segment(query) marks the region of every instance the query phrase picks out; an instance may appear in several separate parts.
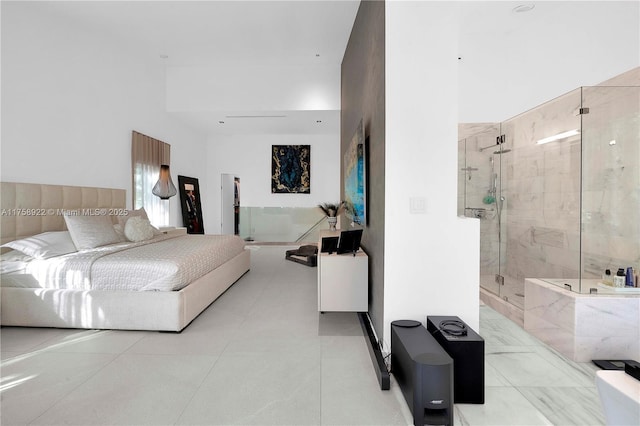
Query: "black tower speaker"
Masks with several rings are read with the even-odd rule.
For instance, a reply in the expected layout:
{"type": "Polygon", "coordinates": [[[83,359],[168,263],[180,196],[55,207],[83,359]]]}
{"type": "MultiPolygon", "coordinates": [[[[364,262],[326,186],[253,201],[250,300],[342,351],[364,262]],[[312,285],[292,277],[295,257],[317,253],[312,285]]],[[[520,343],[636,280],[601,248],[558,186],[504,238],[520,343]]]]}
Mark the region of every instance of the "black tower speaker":
{"type": "Polygon", "coordinates": [[[393,321],[391,327],[391,363],[392,373],[400,387],[412,413],[415,426],[432,425],[453,425],[453,361],[437,342],[419,322],[409,320],[393,321]]]}
{"type": "Polygon", "coordinates": [[[427,329],[434,337],[442,347],[454,359],[454,403],[465,403],[484,404],[484,339],[470,328],[456,316],[427,316],[427,329]]]}

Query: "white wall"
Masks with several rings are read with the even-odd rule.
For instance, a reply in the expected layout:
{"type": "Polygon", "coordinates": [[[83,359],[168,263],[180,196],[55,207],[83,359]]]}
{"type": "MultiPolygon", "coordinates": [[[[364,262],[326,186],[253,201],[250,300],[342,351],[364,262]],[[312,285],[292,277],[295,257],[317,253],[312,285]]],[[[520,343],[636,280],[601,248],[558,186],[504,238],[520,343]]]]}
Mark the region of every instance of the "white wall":
{"type": "Polygon", "coordinates": [[[222,173],[229,173],[240,177],[241,193],[241,207],[313,207],[322,202],[338,202],[340,198],[340,169],[341,165],[339,139],[337,135],[240,135],[214,136],[208,141],[206,153],[208,194],[203,194],[203,209],[208,214],[204,220],[206,233],[220,233],[220,177],[222,173]],[[272,145],[311,145],[311,194],[271,194],[271,149],[272,145]]]}
{"type": "Polygon", "coordinates": [[[463,123],[498,122],[506,120],[581,86],[594,85],[640,65],[640,1],[535,1],[535,9],[526,13],[515,13],[511,10],[524,2],[508,1],[463,2],[460,19],[460,44],[451,53],[460,57],[459,121],[463,123]]]}
{"type": "MultiPolygon", "coordinates": [[[[131,131],[135,130],[172,144],[171,173],[177,185],[177,174],[205,176],[205,137],[182,125],[165,112],[164,69],[158,57],[155,62],[129,49],[126,43],[82,25],[42,11],[39,3],[2,2],[2,111],[1,180],[8,181],[122,188],[127,190],[127,204],[131,205],[131,131]]],[[[182,224],[178,201],[177,197],[171,199],[171,224],[182,224]]]]}
{"type": "Polygon", "coordinates": [[[456,315],[477,330],[479,325],[479,221],[471,219],[461,219],[456,216],[457,196],[457,167],[458,67],[456,53],[458,32],[457,7],[454,2],[404,2],[388,1],[386,5],[386,145],[385,274],[384,342],[389,345],[390,322],[401,319],[413,319],[425,323],[426,315],[456,315]],[[424,199],[427,210],[422,214],[410,214],[410,202],[412,198],[424,199]]]}

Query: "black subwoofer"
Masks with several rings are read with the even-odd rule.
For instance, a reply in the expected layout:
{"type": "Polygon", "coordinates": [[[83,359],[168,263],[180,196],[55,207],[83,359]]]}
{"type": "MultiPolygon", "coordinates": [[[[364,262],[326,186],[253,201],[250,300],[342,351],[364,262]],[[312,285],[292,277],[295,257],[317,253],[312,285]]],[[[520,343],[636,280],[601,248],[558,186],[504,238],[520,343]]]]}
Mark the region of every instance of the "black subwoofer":
{"type": "Polygon", "coordinates": [[[453,361],[438,343],[419,322],[409,320],[393,321],[391,327],[391,371],[401,389],[413,416],[414,425],[453,425],[453,361]]]}
{"type": "Polygon", "coordinates": [[[456,316],[427,316],[427,329],[447,353],[454,359],[454,403],[463,403],[484,404],[484,339],[456,316]]]}

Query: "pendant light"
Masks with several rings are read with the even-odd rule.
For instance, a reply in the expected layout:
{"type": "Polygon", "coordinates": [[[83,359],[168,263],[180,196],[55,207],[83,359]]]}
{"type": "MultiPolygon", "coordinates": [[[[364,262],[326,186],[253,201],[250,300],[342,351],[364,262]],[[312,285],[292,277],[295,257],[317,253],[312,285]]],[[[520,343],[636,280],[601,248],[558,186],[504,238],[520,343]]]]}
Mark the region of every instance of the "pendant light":
{"type": "Polygon", "coordinates": [[[160,171],[159,178],[157,182],[153,188],[152,193],[157,196],[161,199],[168,199],[173,196],[177,195],[177,190],[171,179],[169,165],[160,165],[160,171]]]}

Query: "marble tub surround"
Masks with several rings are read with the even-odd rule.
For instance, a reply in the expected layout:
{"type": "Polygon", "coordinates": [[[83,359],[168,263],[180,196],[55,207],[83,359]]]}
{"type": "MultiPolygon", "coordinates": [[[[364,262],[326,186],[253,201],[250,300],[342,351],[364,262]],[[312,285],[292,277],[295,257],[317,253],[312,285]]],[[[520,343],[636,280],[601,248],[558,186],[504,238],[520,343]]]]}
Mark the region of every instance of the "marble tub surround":
{"type": "Polygon", "coordinates": [[[603,371],[596,372],[596,385],[600,398],[607,424],[612,425],[636,425],[640,424],[640,382],[622,371],[603,371]]]}
{"type": "Polygon", "coordinates": [[[570,286],[572,291],[584,294],[611,295],[640,295],[640,287],[620,287],[620,288],[605,284],[599,279],[560,279],[540,278],[544,281],[566,289],[566,285],[570,286]]]}
{"type": "Polygon", "coordinates": [[[613,295],[581,294],[566,290],[553,284],[537,279],[525,279],[525,288],[524,328],[531,334],[552,347],[570,359],[580,362],[587,362],[594,359],[640,359],[640,295],[613,295]]]}

